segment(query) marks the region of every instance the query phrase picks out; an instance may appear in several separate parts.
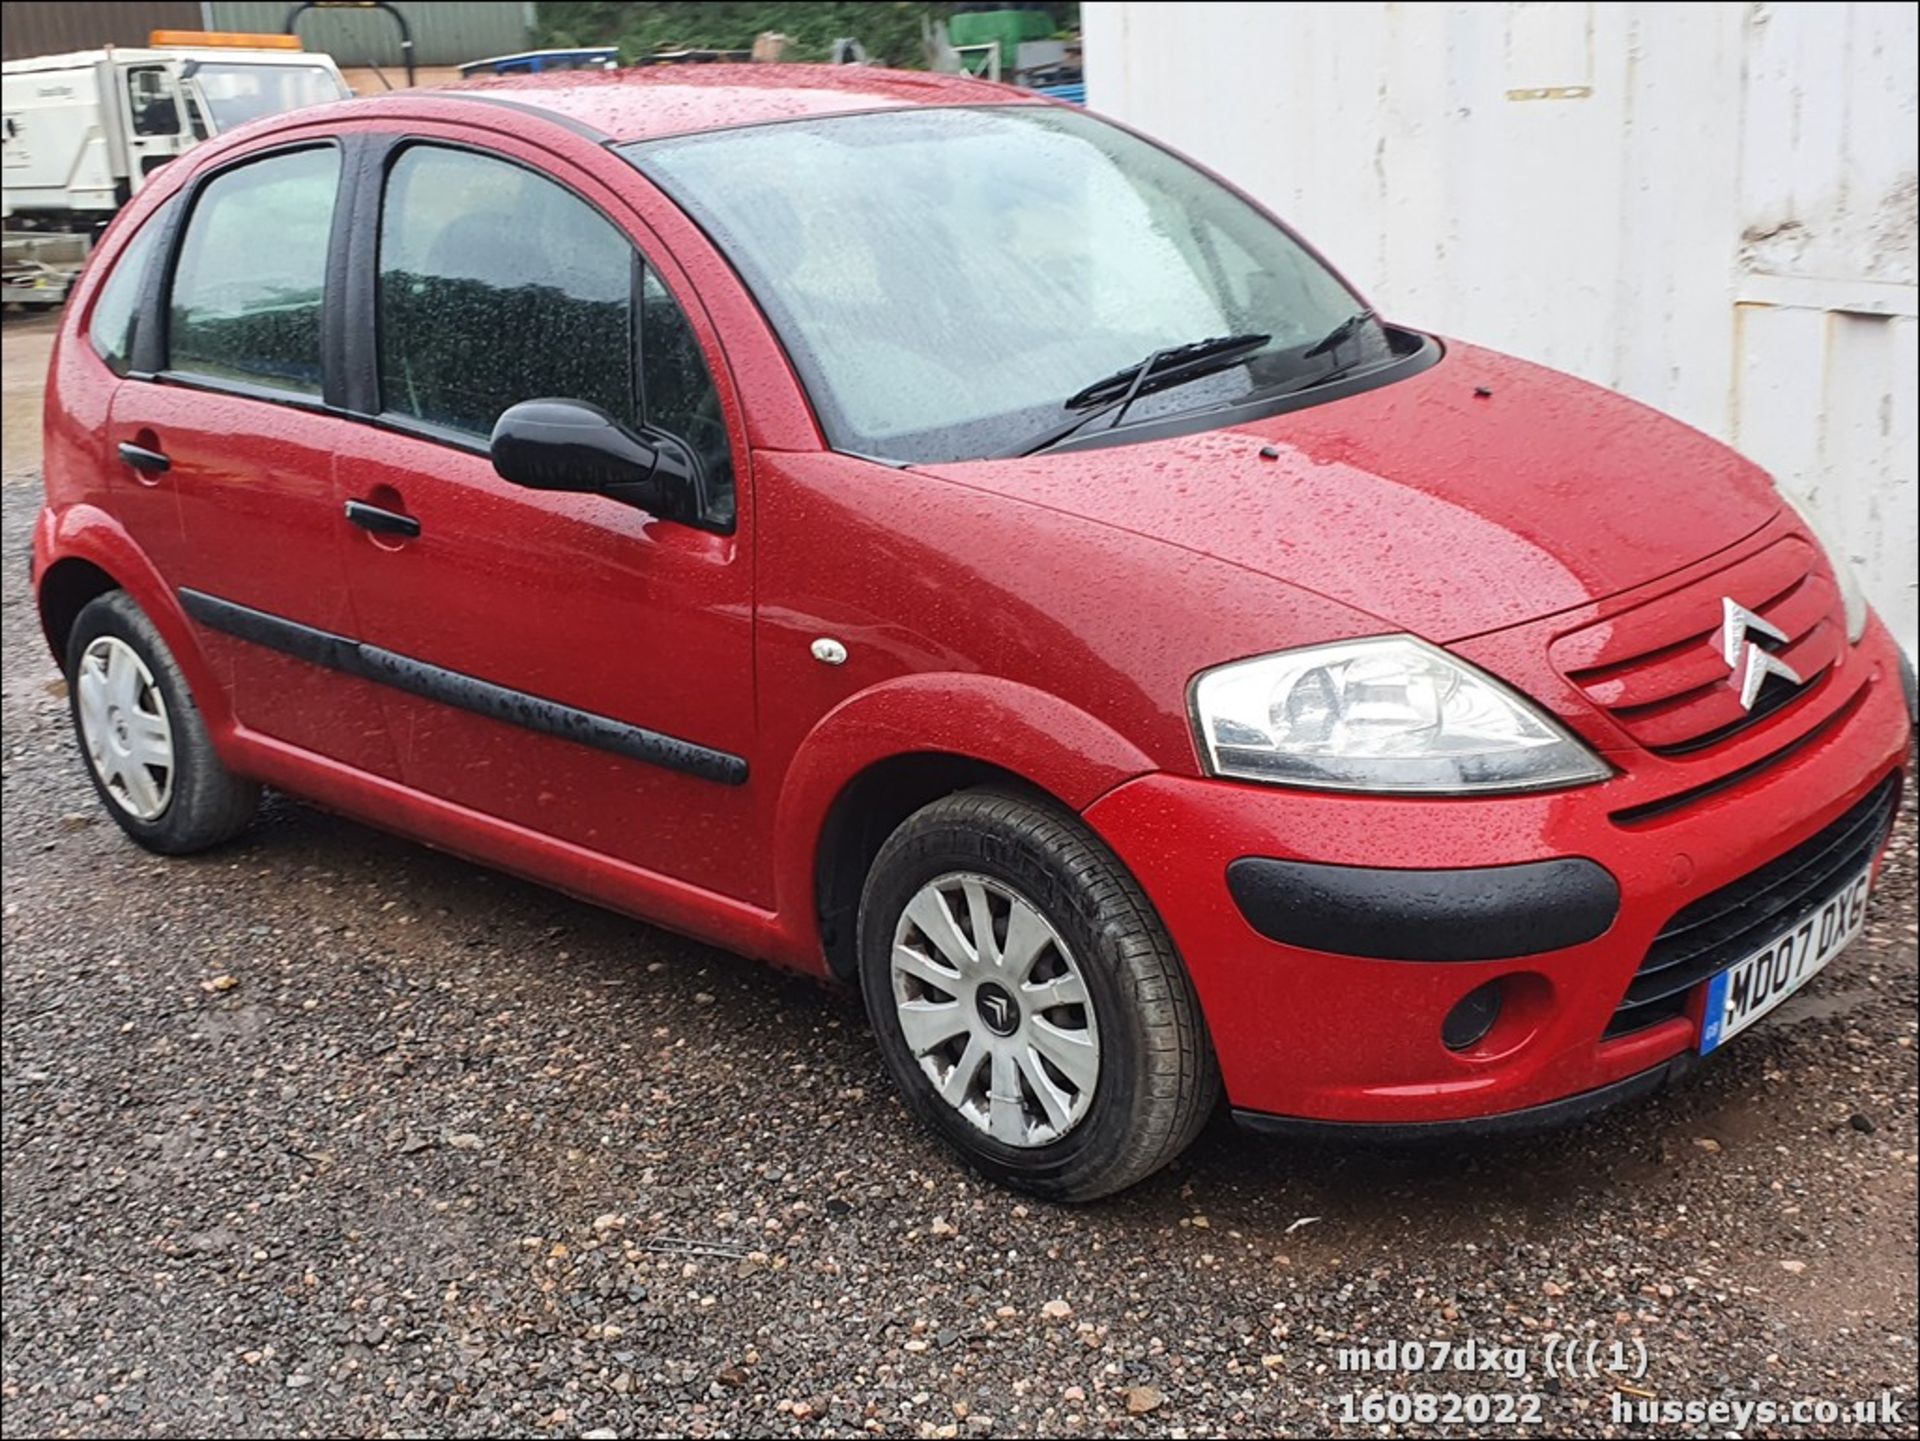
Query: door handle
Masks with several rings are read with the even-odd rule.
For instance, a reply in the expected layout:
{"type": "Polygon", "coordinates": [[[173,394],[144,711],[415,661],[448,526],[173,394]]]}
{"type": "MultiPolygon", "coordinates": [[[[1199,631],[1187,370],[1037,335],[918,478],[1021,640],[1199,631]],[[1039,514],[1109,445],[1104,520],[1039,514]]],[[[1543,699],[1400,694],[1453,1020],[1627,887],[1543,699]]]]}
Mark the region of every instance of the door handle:
{"type": "Polygon", "coordinates": [[[123,462],[134,469],[151,474],[159,474],[170,470],[171,459],[164,453],[127,442],[121,442],[118,446],[118,453],[123,462]]]}
{"type": "Polygon", "coordinates": [[[407,538],[417,538],[421,532],[420,522],[414,517],[375,506],[359,500],[348,500],[345,506],[345,515],[350,522],[373,533],[395,535],[407,538]]]}

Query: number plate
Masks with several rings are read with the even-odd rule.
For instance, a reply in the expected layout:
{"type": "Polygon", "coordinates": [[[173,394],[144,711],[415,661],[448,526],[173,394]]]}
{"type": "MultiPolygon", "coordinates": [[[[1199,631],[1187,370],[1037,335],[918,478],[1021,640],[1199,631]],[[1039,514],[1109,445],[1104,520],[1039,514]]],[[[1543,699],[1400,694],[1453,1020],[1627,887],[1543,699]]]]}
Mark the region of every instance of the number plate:
{"type": "Polygon", "coordinates": [[[1778,936],[1764,948],[1714,976],[1708,986],[1699,1052],[1707,1054],[1775,1008],[1828,964],[1864,928],[1871,865],[1854,876],[1791,929],[1778,936]]]}

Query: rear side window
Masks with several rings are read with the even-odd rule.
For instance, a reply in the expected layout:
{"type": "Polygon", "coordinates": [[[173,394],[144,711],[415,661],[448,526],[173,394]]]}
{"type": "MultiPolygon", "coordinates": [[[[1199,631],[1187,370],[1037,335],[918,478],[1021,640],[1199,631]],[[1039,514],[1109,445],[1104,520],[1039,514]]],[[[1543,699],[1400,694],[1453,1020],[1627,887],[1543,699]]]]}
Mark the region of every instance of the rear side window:
{"type": "Polygon", "coordinates": [[[625,239],[605,218],[560,186],[516,165],[458,151],[416,145],[403,153],[392,168],[384,203],[379,260],[378,354],[382,401],[385,410],[484,439],[503,410],[522,400],[540,397],[583,399],[631,422],[634,370],[629,311],[636,257],[625,239]]]}
{"type": "Polygon", "coordinates": [[[339,172],[338,151],[326,146],[256,160],[217,176],[202,190],[187,224],[170,294],[168,368],[215,379],[241,381],[295,394],[316,395],[321,391],[321,310],[329,237],[339,172]]]}
{"type": "Polygon", "coordinates": [[[116,374],[125,376],[130,368],[146,277],[159,235],[165,230],[164,209],[148,217],[136,235],[120,252],[94,306],[88,332],[93,349],[116,374]]]}

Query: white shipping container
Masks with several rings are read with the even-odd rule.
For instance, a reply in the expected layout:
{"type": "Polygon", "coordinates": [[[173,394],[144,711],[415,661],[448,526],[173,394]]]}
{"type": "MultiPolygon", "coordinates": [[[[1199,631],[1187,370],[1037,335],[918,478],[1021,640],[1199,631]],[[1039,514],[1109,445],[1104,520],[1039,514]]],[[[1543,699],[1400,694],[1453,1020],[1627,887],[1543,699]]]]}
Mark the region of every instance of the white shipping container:
{"type": "Polygon", "coordinates": [[[1871,599],[1911,655],[1917,644],[1917,494],[1916,161],[1919,10],[1906,3],[1714,3],[1268,4],[1090,0],[1083,7],[1090,106],[1169,141],[1256,194],[1314,242],[1391,317],[1522,355],[1619,389],[1733,443],[1811,504],[1857,568],[1871,599]]]}

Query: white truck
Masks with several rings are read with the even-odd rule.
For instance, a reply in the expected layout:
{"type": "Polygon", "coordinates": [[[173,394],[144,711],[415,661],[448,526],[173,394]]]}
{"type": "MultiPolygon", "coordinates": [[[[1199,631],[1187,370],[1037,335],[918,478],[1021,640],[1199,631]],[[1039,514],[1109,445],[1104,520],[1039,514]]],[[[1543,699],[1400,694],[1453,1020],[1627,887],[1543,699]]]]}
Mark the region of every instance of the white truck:
{"type": "Polygon", "coordinates": [[[157,32],[150,48],[112,48],[3,62],[0,72],[4,87],[3,168],[6,300],[34,304],[58,303],[101,228],[155,170],[200,141],[258,117],[346,97],[351,94],[330,56],[304,52],[293,37],[157,32]]]}

